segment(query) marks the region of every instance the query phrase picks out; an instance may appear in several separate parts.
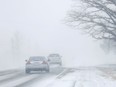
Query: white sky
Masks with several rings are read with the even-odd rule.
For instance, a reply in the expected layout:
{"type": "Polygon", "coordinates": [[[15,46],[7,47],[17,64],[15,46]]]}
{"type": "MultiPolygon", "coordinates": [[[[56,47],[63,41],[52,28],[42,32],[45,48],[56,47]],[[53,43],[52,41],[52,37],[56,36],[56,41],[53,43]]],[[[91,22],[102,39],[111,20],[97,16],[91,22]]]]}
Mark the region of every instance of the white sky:
{"type": "MultiPolygon", "coordinates": [[[[3,49],[5,50],[4,53],[6,53],[6,49],[10,48],[11,44],[10,45],[6,41],[10,41],[13,36],[13,34],[17,31],[19,32],[21,39],[21,40],[23,44],[21,44],[23,50],[22,51],[23,55],[22,56],[26,55],[30,56],[31,55],[47,55],[50,53],[59,53],[63,56],[64,64],[65,65],[67,66],[71,65],[75,66],[80,65],[92,65],[104,63],[108,62],[106,61],[106,55],[99,47],[99,46],[96,41],[94,41],[85,35],[85,37],[83,34],[76,30],[74,30],[64,24],[63,25],[63,20],[67,13],[71,8],[72,2],[71,0],[1,0],[0,3],[0,29],[2,32],[0,33],[1,35],[0,39],[3,49]],[[4,43],[7,43],[6,45],[3,46],[4,43]]],[[[114,59],[110,61],[109,60],[111,59],[107,58],[109,62],[109,63],[114,61],[114,59]]],[[[20,59],[21,62],[24,59],[20,59]]]]}

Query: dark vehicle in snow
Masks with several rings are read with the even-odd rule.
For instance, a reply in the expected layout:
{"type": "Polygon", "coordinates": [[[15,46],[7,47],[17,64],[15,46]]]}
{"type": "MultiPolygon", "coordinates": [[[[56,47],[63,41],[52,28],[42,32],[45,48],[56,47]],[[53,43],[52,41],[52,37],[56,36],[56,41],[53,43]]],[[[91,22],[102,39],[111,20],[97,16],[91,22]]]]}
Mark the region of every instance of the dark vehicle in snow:
{"type": "Polygon", "coordinates": [[[25,71],[26,73],[30,73],[32,71],[44,71],[49,72],[49,65],[47,59],[43,56],[32,56],[34,57],[30,57],[29,60],[26,60],[26,66],[25,71]]]}

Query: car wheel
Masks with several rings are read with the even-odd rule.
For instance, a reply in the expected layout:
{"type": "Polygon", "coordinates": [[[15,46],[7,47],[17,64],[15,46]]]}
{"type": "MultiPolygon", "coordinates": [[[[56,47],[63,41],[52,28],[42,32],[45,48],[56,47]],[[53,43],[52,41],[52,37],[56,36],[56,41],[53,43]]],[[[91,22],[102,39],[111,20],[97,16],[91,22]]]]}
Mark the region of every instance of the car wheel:
{"type": "Polygon", "coordinates": [[[26,74],[30,73],[30,70],[25,70],[25,73],[28,73],[26,74]]]}
{"type": "Polygon", "coordinates": [[[62,66],[62,63],[59,63],[60,66],[62,66]]]}
{"type": "Polygon", "coordinates": [[[45,72],[50,72],[49,68],[45,70],[47,71],[45,72]]]}

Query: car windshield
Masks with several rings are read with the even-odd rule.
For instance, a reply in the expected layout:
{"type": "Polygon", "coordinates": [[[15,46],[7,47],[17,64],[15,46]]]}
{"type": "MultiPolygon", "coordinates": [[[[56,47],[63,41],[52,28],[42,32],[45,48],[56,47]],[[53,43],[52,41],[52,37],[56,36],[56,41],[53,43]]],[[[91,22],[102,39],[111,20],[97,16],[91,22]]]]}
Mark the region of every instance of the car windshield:
{"type": "Polygon", "coordinates": [[[49,57],[59,57],[59,54],[50,54],[49,57]]]}
{"type": "Polygon", "coordinates": [[[49,59],[54,60],[60,60],[60,58],[58,57],[49,57],[49,59]]]}
{"type": "Polygon", "coordinates": [[[30,59],[28,60],[33,61],[41,61],[45,60],[45,57],[30,57],[30,59]]]}

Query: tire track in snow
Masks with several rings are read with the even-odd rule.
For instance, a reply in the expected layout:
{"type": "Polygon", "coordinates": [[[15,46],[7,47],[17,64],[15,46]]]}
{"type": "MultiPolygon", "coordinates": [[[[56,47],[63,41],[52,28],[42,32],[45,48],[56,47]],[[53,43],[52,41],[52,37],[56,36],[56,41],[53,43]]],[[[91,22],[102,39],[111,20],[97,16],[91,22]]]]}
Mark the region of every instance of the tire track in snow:
{"type": "Polygon", "coordinates": [[[58,75],[57,75],[53,82],[46,86],[44,87],[75,87],[76,81],[74,80],[63,80],[62,81],[63,77],[68,76],[66,75],[75,71],[73,68],[66,68],[58,75]]]}
{"type": "Polygon", "coordinates": [[[25,74],[23,69],[23,71],[16,71],[14,74],[14,72],[10,74],[6,74],[2,76],[0,76],[1,77],[0,80],[0,87],[25,87],[26,85],[33,84],[33,82],[37,82],[35,81],[46,77],[55,75],[55,76],[62,72],[64,69],[60,67],[59,69],[59,66],[56,70],[54,69],[52,70],[51,68],[51,72],[48,74],[43,73],[39,73],[25,74]]]}
{"type": "Polygon", "coordinates": [[[22,76],[24,76],[23,72],[19,72],[17,73],[9,74],[4,76],[0,76],[0,85],[4,83],[6,83],[13,80],[21,77],[22,76]]]}
{"type": "Polygon", "coordinates": [[[30,74],[32,75],[28,75],[20,76],[19,74],[19,77],[6,82],[2,84],[0,84],[0,87],[17,87],[17,85],[19,85],[28,81],[35,78],[39,77],[41,75],[36,75],[38,74],[34,75],[30,74]],[[6,83],[6,84],[5,85],[5,83],[6,83]]]}
{"type": "Polygon", "coordinates": [[[7,70],[3,71],[0,71],[0,76],[6,75],[19,72],[21,70],[7,70]]]}
{"type": "MultiPolygon", "coordinates": [[[[9,84],[11,82],[12,84],[12,82],[22,78],[30,77],[31,76],[35,76],[32,74],[25,74],[24,71],[21,71],[14,73],[1,76],[0,77],[0,87],[4,87],[5,84],[9,84]]],[[[6,87],[6,86],[5,85],[5,87],[6,87]]],[[[9,86],[8,85],[8,87],[9,87],[9,86]]],[[[12,87],[12,86],[11,85],[11,87],[12,87]]]]}
{"type": "Polygon", "coordinates": [[[34,84],[32,83],[36,83],[36,81],[39,81],[46,78],[49,78],[55,75],[55,79],[56,78],[61,75],[64,74],[65,69],[63,68],[58,68],[58,67],[56,68],[60,71],[56,72],[53,72],[54,69],[50,71],[52,72],[45,74],[41,74],[41,76],[33,78],[27,81],[15,86],[16,87],[29,87],[27,86],[34,84]],[[56,77],[56,75],[57,75],[57,76],[56,77]]]}
{"type": "Polygon", "coordinates": [[[28,80],[29,81],[26,81],[22,83],[15,86],[13,87],[31,87],[29,86],[35,84],[33,83],[37,83],[37,82],[46,78],[48,78],[52,76],[51,74],[44,74],[46,75],[41,75],[28,80]]]}
{"type": "MultiPolygon", "coordinates": [[[[56,69],[52,68],[50,73],[44,74],[40,74],[42,75],[31,79],[27,81],[22,83],[15,86],[13,87],[29,87],[27,86],[31,87],[29,86],[31,85],[38,82],[39,81],[44,80],[46,78],[51,78],[53,75],[55,79],[56,78],[61,75],[64,74],[65,69],[60,67],[61,68],[58,67],[56,68],[60,71],[56,72],[53,72],[54,69],[55,70],[56,69]],[[53,70],[52,70],[52,69],[53,69],[53,70]]],[[[33,87],[33,86],[32,85],[32,87],[33,87]]]]}
{"type": "Polygon", "coordinates": [[[71,72],[73,72],[74,69],[70,68],[65,68],[64,71],[57,76],[57,79],[60,79],[67,74],[71,72]]]}

